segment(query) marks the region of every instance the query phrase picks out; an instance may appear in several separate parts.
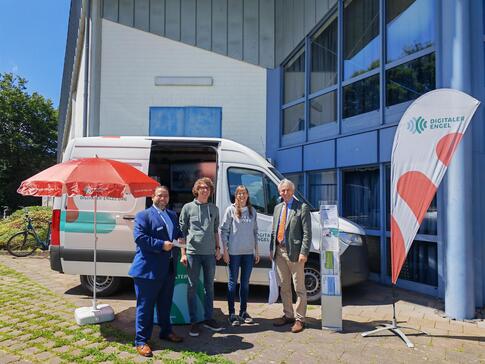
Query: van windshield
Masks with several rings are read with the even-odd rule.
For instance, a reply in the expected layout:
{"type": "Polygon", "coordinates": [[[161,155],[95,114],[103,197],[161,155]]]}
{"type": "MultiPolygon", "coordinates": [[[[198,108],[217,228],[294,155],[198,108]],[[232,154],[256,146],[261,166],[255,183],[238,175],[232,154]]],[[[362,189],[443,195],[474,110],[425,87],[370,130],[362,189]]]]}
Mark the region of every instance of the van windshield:
{"type": "MultiPolygon", "coordinates": [[[[307,204],[310,208],[311,211],[320,211],[316,208],[304,198],[302,194],[297,190],[295,190],[295,195],[297,199],[298,200],[302,202],[307,204]]],[[[277,169],[273,167],[269,167],[270,171],[280,180],[282,180],[286,178],[285,176],[280,173],[277,169]]]]}

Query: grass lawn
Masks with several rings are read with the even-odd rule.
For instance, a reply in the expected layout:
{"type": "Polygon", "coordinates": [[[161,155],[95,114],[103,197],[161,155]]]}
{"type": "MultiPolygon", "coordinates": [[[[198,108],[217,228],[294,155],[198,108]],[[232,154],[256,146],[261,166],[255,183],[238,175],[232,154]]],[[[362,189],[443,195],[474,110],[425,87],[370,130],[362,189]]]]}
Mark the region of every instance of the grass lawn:
{"type": "MultiPolygon", "coordinates": [[[[133,337],[107,323],[80,327],[75,323],[73,312],[76,307],[64,298],[57,295],[43,286],[31,280],[24,275],[0,264],[0,358],[2,351],[26,361],[48,363],[91,363],[96,362],[129,363],[143,359],[136,352],[132,344],[133,337]]],[[[165,363],[230,363],[225,358],[219,355],[213,356],[198,352],[162,350],[156,352],[152,359],[148,359],[147,362],[159,361],[165,363]]]]}

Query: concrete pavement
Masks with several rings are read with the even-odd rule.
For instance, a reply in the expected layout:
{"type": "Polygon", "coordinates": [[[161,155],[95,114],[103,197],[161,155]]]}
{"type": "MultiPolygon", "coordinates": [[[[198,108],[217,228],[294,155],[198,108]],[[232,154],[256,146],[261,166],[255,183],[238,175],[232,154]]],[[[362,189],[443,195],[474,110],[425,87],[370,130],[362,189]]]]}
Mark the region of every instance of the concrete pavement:
{"type": "MultiPolygon", "coordinates": [[[[198,338],[188,337],[188,326],[176,327],[177,333],[186,336],[183,344],[171,344],[155,340],[155,350],[187,350],[211,354],[220,354],[225,358],[234,362],[261,363],[303,363],[314,362],[359,363],[425,363],[474,363],[485,362],[485,322],[481,320],[463,322],[447,319],[442,313],[443,303],[430,297],[398,289],[397,318],[407,326],[426,331],[429,335],[422,335],[412,330],[404,330],[417,347],[409,350],[399,338],[388,332],[372,337],[362,338],[361,333],[392,319],[391,289],[371,282],[344,291],[344,306],[343,310],[344,332],[338,333],[320,330],[320,305],[309,305],[307,327],[301,334],[291,334],[289,327],[277,328],[272,327],[272,319],[282,314],[282,304],[266,305],[267,288],[251,287],[248,311],[255,319],[256,324],[233,328],[226,325],[227,304],[223,285],[216,289],[215,313],[217,318],[227,326],[223,332],[214,334],[206,331],[198,338]]],[[[83,291],[79,284],[79,277],[61,274],[51,271],[47,257],[42,255],[26,258],[16,258],[6,255],[0,255],[0,263],[21,273],[49,289],[56,295],[64,298],[78,306],[90,306],[91,299],[83,291]]],[[[114,297],[98,299],[100,303],[109,303],[115,309],[116,319],[112,325],[133,337],[134,331],[134,317],[135,297],[132,289],[128,288],[114,297]]],[[[8,362],[0,358],[0,364],[8,362]]],[[[0,342],[0,357],[2,347],[0,342]]]]}

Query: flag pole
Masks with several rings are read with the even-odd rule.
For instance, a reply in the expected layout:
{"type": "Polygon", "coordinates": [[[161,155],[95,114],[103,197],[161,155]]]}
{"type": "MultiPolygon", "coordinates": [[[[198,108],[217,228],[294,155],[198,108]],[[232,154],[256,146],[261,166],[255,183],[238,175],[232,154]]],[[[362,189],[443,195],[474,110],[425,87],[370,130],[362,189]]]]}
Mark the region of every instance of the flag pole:
{"type": "Polygon", "coordinates": [[[97,282],[96,266],[97,266],[96,262],[97,258],[96,254],[97,248],[97,228],[96,224],[97,204],[97,197],[95,194],[94,199],[94,221],[93,219],[94,225],[94,269],[93,290],[93,305],[92,310],[97,310],[96,298],[97,282]]]}

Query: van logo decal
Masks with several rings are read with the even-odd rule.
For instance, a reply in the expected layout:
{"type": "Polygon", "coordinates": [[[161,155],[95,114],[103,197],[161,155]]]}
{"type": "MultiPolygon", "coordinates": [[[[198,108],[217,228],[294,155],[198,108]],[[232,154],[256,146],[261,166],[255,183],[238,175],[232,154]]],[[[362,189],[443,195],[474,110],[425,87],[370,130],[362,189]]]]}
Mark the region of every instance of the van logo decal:
{"type": "MultiPolygon", "coordinates": [[[[68,220],[69,211],[62,211],[61,214],[60,230],[64,232],[73,233],[87,233],[91,234],[94,233],[94,213],[86,211],[78,211],[78,216],[76,220],[72,221],[68,220]]],[[[107,234],[112,232],[116,226],[116,220],[113,214],[105,212],[96,212],[96,222],[97,220],[96,229],[98,234],[107,234]]]]}

